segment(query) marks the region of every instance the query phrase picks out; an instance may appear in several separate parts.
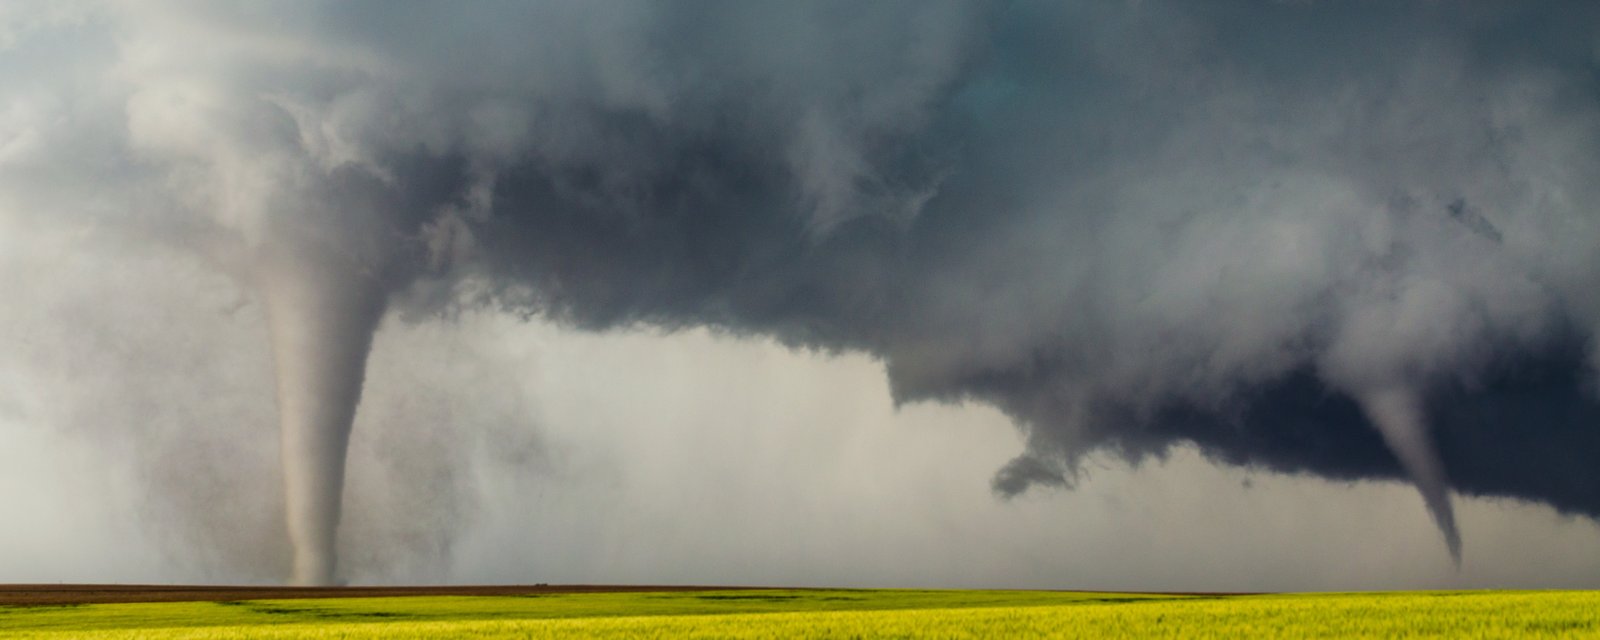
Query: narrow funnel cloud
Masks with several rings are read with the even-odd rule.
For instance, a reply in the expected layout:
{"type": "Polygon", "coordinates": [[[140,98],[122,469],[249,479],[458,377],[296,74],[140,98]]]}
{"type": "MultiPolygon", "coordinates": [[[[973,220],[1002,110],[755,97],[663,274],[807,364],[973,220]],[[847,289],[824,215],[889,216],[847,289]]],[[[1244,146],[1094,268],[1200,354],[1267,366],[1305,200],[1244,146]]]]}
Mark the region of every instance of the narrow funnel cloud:
{"type": "Polygon", "coordinates": [[[299,585],[335,584],[337,527],[340,516],[346,453],[352,423],[360,398],[371,339],[384,309],[386,296],[376,280],[347,258],[320,248],[269,251],[260,264],[258,278],[269,319],[276,369],[288,530],[294,549],[292,583],[299,585]]]}
{"type": "Polygon", "coordinates": [[[1459,567],[1461,560],[1461,542],[1449,494],[1449,484],[1441,462],[1428,436],[1420,400],[1415,392],[1397,388],[1389,388],[1364,394],[1359,399],[1363,410],[1419,490],[1429,511],[1443,535],[1454,563],[1459,567]]]}

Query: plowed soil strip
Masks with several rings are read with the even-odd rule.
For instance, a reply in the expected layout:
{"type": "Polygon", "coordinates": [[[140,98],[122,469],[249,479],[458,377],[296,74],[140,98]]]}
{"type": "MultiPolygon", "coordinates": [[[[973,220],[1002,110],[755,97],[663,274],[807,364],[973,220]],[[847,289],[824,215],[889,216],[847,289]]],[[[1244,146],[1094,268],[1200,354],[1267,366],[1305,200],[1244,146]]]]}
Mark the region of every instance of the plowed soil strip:
{"type": "Polygon", "coordinates": [[[276,599],[423,596],[508,596],[585,593],[743,590],[757,587],[675,586],[649,585],[516,585],[372,587],[368,586],[316,587],[159,585],[19,584],[0,586],[0,606],[54,606],[102,603],[255,600],[276,599]]]}

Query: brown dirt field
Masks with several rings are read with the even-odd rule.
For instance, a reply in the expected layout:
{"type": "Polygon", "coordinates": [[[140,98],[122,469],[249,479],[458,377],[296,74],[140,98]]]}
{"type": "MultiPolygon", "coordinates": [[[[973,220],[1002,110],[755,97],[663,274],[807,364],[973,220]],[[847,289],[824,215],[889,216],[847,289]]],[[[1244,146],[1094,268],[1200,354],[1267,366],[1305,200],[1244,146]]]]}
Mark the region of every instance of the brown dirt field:
{"type": "Polygon", "coordinates": [[[467,596],[495,596],[578,593],[693,591],[749,589],[754,587],[608,585],[505,585],[376,587],[372,586],[312,587],[176,585],[23,584],[0,585],[0,606],[42,606],[105,603],[201,601],[319,598],[462,595],[467,596]]]}

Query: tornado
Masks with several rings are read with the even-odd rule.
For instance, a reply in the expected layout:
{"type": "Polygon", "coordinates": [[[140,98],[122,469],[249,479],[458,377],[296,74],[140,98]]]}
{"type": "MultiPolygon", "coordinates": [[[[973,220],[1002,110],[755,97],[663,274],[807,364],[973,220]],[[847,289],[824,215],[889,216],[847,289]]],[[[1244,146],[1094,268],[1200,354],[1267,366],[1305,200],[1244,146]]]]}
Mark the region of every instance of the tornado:
{"type": "Polygon", "coordinates": [[[346,453],[353,420],[359,403],[371,341],[385,307],[385,295],[375,276],[331,247],[290,247],[267,250],[258,265],[259,288],[267,311],[275,363],[288,532],[294,555],[291,582],[298,586],[336,585],[336,534],[340,517],[346,453]]]}
{"type": "Polygon", "coordinates": [[[1387,388],[1360,395],[1362,409],[1379,432],[1385,444],[1395,456],[1420,493],[1428,510],[1443,536],[1453,561],[1458,568],[1461,562],[1461,541],[1449,493],[1449,483],[1440,460],[1428,435],[1422,405],[1416,393],[1400,388],[1387,388]]]}

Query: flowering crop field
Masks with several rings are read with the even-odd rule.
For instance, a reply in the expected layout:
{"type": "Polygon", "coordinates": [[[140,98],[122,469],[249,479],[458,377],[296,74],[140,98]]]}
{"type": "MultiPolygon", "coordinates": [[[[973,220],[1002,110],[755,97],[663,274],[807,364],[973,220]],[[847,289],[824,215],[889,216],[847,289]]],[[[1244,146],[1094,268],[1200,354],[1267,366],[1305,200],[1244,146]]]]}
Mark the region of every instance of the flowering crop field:
{"type": "Polygon", "coordinates": [[[0,636],[25,639],[90,638],[513,638],[997,638],[1001,637],[1090,638],[1326,637],[1424,638],[1600,637],[1600,592],[1522,592],[1500,591],[1242,595],[1199,596],[1023,591],[743,590],[737,591],[564,594],[519,597],[441,596],[0,607],[0,636]]]}

